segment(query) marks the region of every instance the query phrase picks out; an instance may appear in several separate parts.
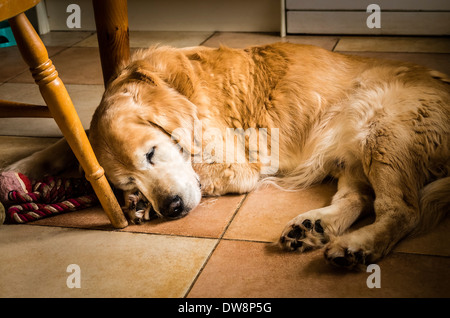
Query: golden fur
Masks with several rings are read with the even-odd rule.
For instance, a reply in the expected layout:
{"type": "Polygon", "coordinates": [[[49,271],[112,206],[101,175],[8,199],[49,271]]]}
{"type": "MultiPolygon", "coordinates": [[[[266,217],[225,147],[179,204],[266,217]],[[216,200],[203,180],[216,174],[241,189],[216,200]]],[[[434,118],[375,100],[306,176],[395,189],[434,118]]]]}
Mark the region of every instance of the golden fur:
{"type": "Polygon", "coordinates": [[[200,201],[199,178],[203,195],[220,195],[231,192],[243,193],[254,189],[261,181],[274,182],[285,188],[307,187],[331,175],[338,180],[338,190],[330,206],[302,214],[289,223],[281,235],[279,245],[301,251],[326,246],[325,257],[333,264],[350,268],[375,261],[386,255],[398,241],[415,230],[439,221],[450,207],[450,81],[445,75],[418,65],[350,56],[331,52],[314,46],[278,43],[242,50],[223,47],[216,49],[200,47],[182,49],[160,46],[137,52],[132,59],[110,83],[92,120],[90,136],[95,152],[109,179],[119,188],[125,190],[130,201],[126,211],[133,220],[148,219],[149,208],[137,209],[136,204],[151,206],[159,216],[182,217],[200,201]],[[280,136],[267,144],[269,153],[277,150],[276,174],[262,175],[262,156],[259,152],[256,160],[250,160],[249,135],[240,140],[245,144],[245,163],[217,161],[233,149],[215,147],[226,143],[222,140],[210,139],[195,140],[195,123],[201,123],[202,133],[211,129],[225,137],[229,128],[244,130],[266,128],[270,138],[276,131],[280,136]],[[376,222],[350,233],[345,232],[357,218],[366,211],[375,211],[376,222]],[[204,153],[206,146],[216,151],[200,161],[194,159],[204,153]]]}

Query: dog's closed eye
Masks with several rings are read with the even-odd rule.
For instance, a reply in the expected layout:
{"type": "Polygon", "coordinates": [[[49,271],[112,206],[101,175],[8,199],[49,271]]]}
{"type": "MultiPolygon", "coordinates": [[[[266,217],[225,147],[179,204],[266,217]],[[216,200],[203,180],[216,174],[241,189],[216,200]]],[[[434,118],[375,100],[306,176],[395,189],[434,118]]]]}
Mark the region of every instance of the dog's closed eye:
{"type": "Polygon", "coordinates": [[[157,147],[152,147],[152,148],[147,154],[146,152],[146,156],[147,162],[153,165],[154,163],[152,161],[155,151],[155,148],[157,147]]]}

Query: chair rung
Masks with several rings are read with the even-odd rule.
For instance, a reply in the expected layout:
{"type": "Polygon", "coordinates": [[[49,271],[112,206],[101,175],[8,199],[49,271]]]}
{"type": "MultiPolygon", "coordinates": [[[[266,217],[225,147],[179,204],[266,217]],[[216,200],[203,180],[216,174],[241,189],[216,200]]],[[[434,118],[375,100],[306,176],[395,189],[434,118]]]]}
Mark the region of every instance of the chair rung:
{"type": "Polygon", "coordinates": [[[51,118],[53,117],[50,112],[47,106],[44,106],[24,103],[0,100],[0,118],[28,117],[37,118],[51,118]]]}

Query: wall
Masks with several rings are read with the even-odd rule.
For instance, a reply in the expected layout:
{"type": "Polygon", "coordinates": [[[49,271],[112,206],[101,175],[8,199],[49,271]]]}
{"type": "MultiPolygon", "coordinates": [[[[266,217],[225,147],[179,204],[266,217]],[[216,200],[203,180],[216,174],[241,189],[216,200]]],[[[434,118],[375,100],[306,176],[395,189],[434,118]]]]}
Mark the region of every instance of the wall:
{"type": "MultiPolygon", "coordinates": [[[[130,30],[141,31],[175,31],[179,30],[188,31],[225,31],[258,32],[280,32],[281,11],[279,0],[128,0],[128,13],[130,30]]],[[[68,14],[65,10],[70,3],[78,4],[81,9],[81,29],[76,30],[95,30],[95,25],[91,0],[45,0],[51,30],[75,30],[67,28],[66,21],[68,14]]]]}

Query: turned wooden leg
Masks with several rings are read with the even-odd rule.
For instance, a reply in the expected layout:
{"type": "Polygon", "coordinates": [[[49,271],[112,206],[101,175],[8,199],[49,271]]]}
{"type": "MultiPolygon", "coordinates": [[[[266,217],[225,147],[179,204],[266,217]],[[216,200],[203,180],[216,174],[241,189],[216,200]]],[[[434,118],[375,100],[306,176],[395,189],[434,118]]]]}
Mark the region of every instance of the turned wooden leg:
{"type": "Polygon", "coordinates": [[[25,61],[30,67],[33,77],[38,85],[41,93],[52,115],[84,170],[87,178],[90,182],[113,226],[117,228],[122,228],[128,225],[123,213],[105,177],[103,168],[99,165],[80,120],[66,89],[50,59],[44,45],[23,12],[17,16],[10,19],[9,22],[20,51],[25,61]]]}
{"type": "Polygon", "coordinates": [[[92,0],[93,4],[99,48],[105,87],[111,78],[115,75],[118,68],[129,60],[130,56],[129,37],[127,5],[127,0],[92,0]]]}

